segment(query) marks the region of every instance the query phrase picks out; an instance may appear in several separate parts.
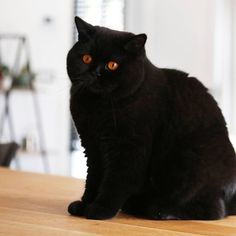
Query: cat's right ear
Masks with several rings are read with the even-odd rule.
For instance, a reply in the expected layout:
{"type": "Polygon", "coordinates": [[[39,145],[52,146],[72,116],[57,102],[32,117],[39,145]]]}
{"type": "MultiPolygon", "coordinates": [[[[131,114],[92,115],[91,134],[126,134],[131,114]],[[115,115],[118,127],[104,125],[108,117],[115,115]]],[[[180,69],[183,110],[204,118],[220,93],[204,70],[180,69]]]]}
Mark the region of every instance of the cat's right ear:
{"type": "Polygon", "coordinates": [[[147,38],[146,34],[139,34],[134,36],[126,43],[124,47],[126,51],[133,53],[136,53],[145,48],[144,47],[144,46],[146,42],[147,38]]]}
{"type": "Polygon", "coordinates": [[[86,22],[80,18],[76,16],[75,19],[76,28],[77,28],[79,35],[79,41],[84,42],[85,42],[91,39],[92,36],[94,32],[94,26],[93,26],[90,24],[86,22]]]}

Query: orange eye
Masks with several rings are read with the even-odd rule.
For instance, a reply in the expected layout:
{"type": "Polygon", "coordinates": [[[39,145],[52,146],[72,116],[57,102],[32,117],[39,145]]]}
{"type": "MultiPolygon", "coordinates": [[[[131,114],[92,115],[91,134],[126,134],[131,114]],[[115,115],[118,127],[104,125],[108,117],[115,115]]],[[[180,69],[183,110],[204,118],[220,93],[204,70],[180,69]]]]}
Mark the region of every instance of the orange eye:
{"type": "Polygon", "coordinates": [[[111,71],[115,71],[119,66],[119,64],[117,62],[113,61],[109,61],[107,64],[107,68],[111,71]]]}
{"type": "Polygon", "coordinates": [[[91,55],[87,54],[86,54],[84,55],[83,55],[82,59],[85,64],[90,64],[92,62],[92,58],[91,55]]]}

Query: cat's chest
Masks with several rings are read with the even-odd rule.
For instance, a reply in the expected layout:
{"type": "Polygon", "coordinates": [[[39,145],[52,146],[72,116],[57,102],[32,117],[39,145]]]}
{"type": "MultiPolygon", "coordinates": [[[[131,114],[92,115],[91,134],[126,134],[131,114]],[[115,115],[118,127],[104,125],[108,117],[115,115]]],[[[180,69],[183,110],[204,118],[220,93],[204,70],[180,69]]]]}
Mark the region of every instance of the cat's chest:
{"type": "Polygon", "coordinates": [[[155,122],[155,118],[153,110],[156,110],[154,105],[146,99],[141,99],[131,103],[127,103],[121,104],[111,102],[103,103],[97,103],[92,106],[84,106],[84,104],[81,104],[81,108],[77,103],[76,109],[72,109],[72,115],[79,134],[82,136],[91,137],[98,139],[104,136],[111,136],[116,135],[121,136],[134,135],[143,131],[139,131],[147,128],[155,130],[152,124],[156,123],[155,122]],[[150,126],[149,128],[146,126],[150,126]]]}
{"type": "Polygon", "coordinates": [[[75,103],[77,104],[72,104],[71,109],[72,116],[79,134],[82,135],[91,136],[95,137],[96,136],[100,136],[103,131],[107,129],[112,129],[114,125],[114,113],[112,108],[113,107],[108,105],[110,104],[98,103],[98,102],[91,105],[92,104],[83,104],[75,103]]]}

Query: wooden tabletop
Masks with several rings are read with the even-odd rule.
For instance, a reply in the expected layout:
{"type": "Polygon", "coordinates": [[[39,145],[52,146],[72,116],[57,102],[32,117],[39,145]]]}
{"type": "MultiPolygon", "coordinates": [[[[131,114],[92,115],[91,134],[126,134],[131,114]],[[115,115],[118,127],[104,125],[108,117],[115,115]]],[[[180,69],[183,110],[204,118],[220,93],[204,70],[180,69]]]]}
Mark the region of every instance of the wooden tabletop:
{"type": "Polygon", "coordinates": [[[140,219],[122,214],[110,220],[103,221],[89,220],[83,218],[70,216],[67,212],[67,207],[70,202],[79,198],[83,192],[84,182],[80,180],[67,177],[62,177],[36,174],[13,171],[6,169],[0,168],[0,236],[7,236],[17,235],[22,236],[33,236],[37,235],[50,236],[58,235],[63,236],[74,236],[78,235],[93,236],[104,235],[111,236],[115,235],[122,236],[128,235],[131,236],[142,235],[181,236],[206,235],[218,236],[216,235],[236,235],[236,217],[229,217],[223,220],[217,221],[156,221],[140,219]]]}

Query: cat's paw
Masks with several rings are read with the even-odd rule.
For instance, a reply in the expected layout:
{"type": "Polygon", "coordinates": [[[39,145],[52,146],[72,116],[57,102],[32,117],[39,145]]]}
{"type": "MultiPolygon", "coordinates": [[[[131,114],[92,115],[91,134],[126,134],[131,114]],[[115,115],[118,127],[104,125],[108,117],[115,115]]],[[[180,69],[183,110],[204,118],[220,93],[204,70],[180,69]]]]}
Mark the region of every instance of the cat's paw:
{"type": "Polygon", "coordinates": [[[108,219],[113,217],[118,213],[116,212],[118,211],[107,208],[95,203],[93,203],[87,207],[85,211],[85,215],[87,219],[96,219],[101,220],[108,219]]]}
{"type": "Polygon", "coordinates": [[[86,205],[87,204],[85,204],[81,201],[75,201],[71,203],[68,207],[68,211],[71,215],[78,216],[83,216],[85,211],[86,205]]]}
{"type": "Polygon", "coordinates": [[[154,220],[180,220],[181,218],[177,216],[169,214],[161,213],[162,212],[158,212],[155,214],[149,215],[149,219],[150,218],[154,220]]]}
{"type": "Polygon", "coordinates": [[[167,214],[157,213],[156,220],[159,220],[157,219],[162,220],[181,220],[181,218],[177,216],[169,214],[167,214]]]}
{"type": "Polygon", "coordinates": [[[146,214],[147,212],[146,216],[151,219],[156,220],[180,220],[181,218],[175,214],[171,214],[164,211],[159,211],[154,208],[148,208],[146,214]]]}

